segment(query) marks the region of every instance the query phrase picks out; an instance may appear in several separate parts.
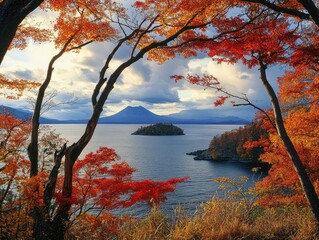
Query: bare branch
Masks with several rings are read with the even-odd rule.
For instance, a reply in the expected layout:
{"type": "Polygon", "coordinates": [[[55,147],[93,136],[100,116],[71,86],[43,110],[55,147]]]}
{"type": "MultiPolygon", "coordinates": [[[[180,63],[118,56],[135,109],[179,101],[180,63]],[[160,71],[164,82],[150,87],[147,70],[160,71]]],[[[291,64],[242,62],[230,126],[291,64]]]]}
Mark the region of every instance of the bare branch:
{"type": "Polygon", "coordinates": [[[92,95],[91,100],[93,106],[95,106],[96,105],[98,100],[97,98],[103,85],[107,80],[107,78],[105,78],[105,75],[111,61],[118,50],[119,50],[123,43],[131,39],[138,33],[139,29],[135,29],[135,30],[131,32],[132,33],[119,40],[117,44],[112,51],[108,56],[103,67],[102,68],[100,72],[99,79],[99,81],[96,86],[92,95]]]}
{"type": "MultiPolygon", "coordinates": [[[[151,29],[152,26],[159,16],[158,14],[149,24],[146,29],[142,31],[133,47],[132,51],[131,52],[131,57],[135,56],[134,55],[134,53],[138,45],[143,37],[146,33],[150,32],[155,29],[156,26],[155,26],[152,28],[151,29]]],[[[143,24],[146,20],[147,19],[144,19],[139,26],[138,29],[141,29],[143,24]]]]}
{"type": "Polygon", "coordinates": [[[239,96],[235,94],[231,93],[225,89],[219,86],[219,87],[212,85],[206,86],[208,85],[200,84],[196,84],[198,85],[213,89],[219,92],[221,92],[225,94],[229,97],[243,101],[245,103],[239,103],[235,104],[234,102],[233,106],[250,106],[258,110],[264,114],[274,128],[276,129],[276,126],[272,119],[266,111],[250,101],[245,93],[243,96],[239,96]]]}

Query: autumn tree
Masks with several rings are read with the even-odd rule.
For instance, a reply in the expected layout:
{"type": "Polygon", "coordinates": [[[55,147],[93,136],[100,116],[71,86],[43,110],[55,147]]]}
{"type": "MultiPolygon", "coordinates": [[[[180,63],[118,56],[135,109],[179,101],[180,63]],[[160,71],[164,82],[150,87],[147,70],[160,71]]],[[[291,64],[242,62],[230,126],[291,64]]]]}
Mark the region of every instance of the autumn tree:
{"type": "MultiPolygon", "coordinates": [[[[243,15],[231,17],[222,24],[216,26],[217,31],[223,31],[230,26],[238,26],[247,18],[251,18],[261,12],[257,20],[245,27],[243,31],[231,32],[231,37],[221,42],[214,41],[198,46],[198,50],[207,49],[209,56],[220,62],[236,63],[240,61],[250,68],[255,67],[259,67],[260,75],[260,79],[271,101],[274,116],[272,124],[284,145],[284,147],[287,152],[297,174],[305,195],[319,224],[319,201],[313,184],[309,177],[295,146],[286,129],[280,104],[277,96],[267,77],[266,71],[269,66],[277,64],[282,64],[286,66],[295,66],[301,63],[300,57],[310,60],[317,58],[317,51],[309,47],[305,46],[309,41],[310,34],[312,40],[317,37],[308,31],[307,37],[302,37],[304,34],[303,29],[311,29],[311,26],[301,26],[304,28],[298,28],[298,24],[295,25],[291,24],[291,19],[283,17],[266,9],[257,5],[248,5],[247,8],[243,4],[242,9],[243,15]]],[[[199,83],[205,86],[213,86],[217,84],[214,78],[201,77],[197,76],[188,76],[186,77],[190,82],[199,83]]],[[[227,96],[221,96],[217,103],[220,105],[232,94],[226,94],[227,96]]],[[[206,40],[198,39],[188,45],[195,49],[198,40],[198,44],[206,40]]],[[[247,103],[239,105],[252,105],[247,98],[240,98],[247,103]]],[[[173,76],[176,80],[183,79],[183,76],[173,76]]],[[[215,87],[219,91],[223,89],[215,87]]],[[[271,117],[267,117],[271,122],[271,117]]]]}
{"type": "MultiPolygon", "coordinates": [[[[232,4],[222,6],[214,3],[180,3],[175,3],[165,7],[165,2],[158,10],[152,1],[137,2],[135,6],[143,10],[142,15],[147,13],[146,17],[140,24],[136,23],[134,28],[129,29],[120,21],[116,21],[122,31],[123,36],[107,59],[104,66],[101,70],[99,81],[92,95],[93,113],[89,121],[85,132],[80,139],[65,150],[65,175],[62,195],[65,199],[72,197],[72,178],[73,166],[77,158],[91,138],[104,104],[121,72],[148,53],[149,58],[157,60],[161,62],[173,57],[177,54],[181,54],[187,57],[196,55],[196,50],[209,49],[210,56],[224,54],[223,60],[235,63],[239,58],[250,67],[260,65],[262,70],[262,79],[273,98],[272,88],[269,88],[265,73],[266,65],[276,62],[285,62],[286,59],[284,55],[286,46],[294,44],[297,38],[292,31],[288,31],[288,23],[278,21],[278,17],[271,15],[269,19],[262,9],[256,15],[248,15],[248,18],[227,18],[226,15],[232,4]],[[109,78],[105,79],[105,74],[116,52],[126,42],[133,46],[130,58],[122,63],[114,72],[110,73],[109,78]],[[214,37],[208,37],[204,35],[206,29],[212,22],[218,31],[214,37]],[[186,8],[191,10],[188,15],[181,11],[186,8]],[[167,16],[181,16],[178,18],[167,19],[167,16]],[[267,38],[269,27],[273,35],[267,38]],[[208,11],[213,20],[206,19],[208,11]],[[256,24],[252,24],[257,18],[261,20],[256,24]],[[250,58],[243,57],[253,53],[250,58]],[[229,29],[230,25],[237,27],[229,29]],[[257,44],[251,44],[257,39],[257,44]],[[249,35],[252,31],[256,35],[249,35]],[[262,46],[267,41],[268,45],[262,46]],[[229,52],[230,47],[234,52],[229,52]],[[194,31],[194,29],[203,31],[194,31]]],[[[57,229],[62,229],[69,216],[70,203],[66,202],[59,206],[58,210],[53,222],[57,229]]],[[[316,201],[316,196],[311,188],[312,184],[307,178],[307,174],[302,174],[307,185],[306,190],[310,190],[310,199],[316,201]]],[[[279,114],[277,123],[279,132],[283,130],[279,114]]],[[[275,99],[274,104],[277,109],[278,105],[275,99]]]]}
{"type": "MultiPolygon", "coordinates": [[[[32,235],[32,220],[30,216],[30,211],[33,207],[36,194],[31,185],[35,185],[39,178],[29,179],[29,162],[26,153],[27,144],[30,136],[31,128],[30,119],[21,120],[12,116],[4,109],[0,115],[0,125],[1,129],[0,134],[1,143],[0,154],[0,180],[0,233],[1,237],[7,239],[18,238],[30,238],[32,235]]],[[[39,142],[42,155],[45,151],[46,161],[39,164],[43,173],[51,168],[51,163],[54,161],[49,161],[54,154],[55,149],[55,145],[59,145],[63,140],[58,135],[51,132],[47,128],[41,129],[39,142]]],[[[41,174],[43,181],[45,175],[41,174]]]]}
{"type": "Polygon", "coordinates": [[[266,130],[261,127],[263,121],[255,121],[243,127],[222,133],[221,135],[214,136],[210,143],[208,150],[210,155],[213,159],[222,161],[227,160],[242,160],[247,161],[258,162],[259,157],[264,151],[264,147],[259,145],[255,145],[254,147],[247,148],[245,143],[249,142],[262,141],[259,139],[268,140],[268,134],[266,130]]]}
{"type": "MultiPolygon", "coordinates": [[[[117,208],[125,208],[144,201],[153,207],[166,199],[165,193],[174,191],[177,184],[187,179],[185,178],[177,178],[164,181],[140,180],[136,181],[132,180],[132,174],[135,170],[126,163],[121,162],[114,150],[105,147],[100,149],[95,153],[90,153],[82,160],[78,160],[74,167],[74,193],[71,199],[62,199],[63,176],[59,176],[48,214],[53,216],[56,206],[63,201],[71,202],[70,217],[66,227],[70,236],[79,236],[76,230],[86,226],[86,232],[93,236],[97,231],[106,237],[116,236],[121,219],[108,211],[117,208]]],[[[29,239],[34,236],[31,216],[34,212],[34,207],[47,206],[46,199],[43,198],[45,191],[44,187],[52,167],[49,163],[49,157],[54,157],[57,146],[65,141],[47,129],[43,129],[39,143],[45,150],[46,161],[39,164],[40,168],[37,176],[29,178],[27,174],[30,170],[25,150],[31,128],[30,122],[14,118],[10,115],[0,114],[0,121],[1,130],[0,135],[1,142],[0,161],[1,165],[0,174],[1,178],[0,185],[0,234],[3,239],[29,239]]],[[[56,239],[56,235],[52,232],[45,239],[56,239]]],[[[50,229],[50,225],[45,226],[50,229]]]]}
{"type": "MultiPolygon", "coordinates": [[[[319,24],[319,14],[318,3],[315,1],[309,0],[288,1],[284,2],[276,1],[245,0],[245,2],[251,2],[252,6],[261,5],[266,7],[277,13],[281,13],[287,18],[290,16],[297,20],[303,27],[302,31],[300,31],[300,35],[303,39],[302,43],[293,55],[292,64],[295,70],[287,71],[285,76],[279,80],[281,91],[281,96],[284,111],[287,116],[287,129],[294,126],[293,122],[300,122],[304,117],[310,121],[303,121],[305,123],[302,128],[304,129],[311,126],[308,130],[303,130],[304,133],[308,132],[308,134],[316,128],[313,121],[308,118],[311,116],[315,118],[314,111],[317,107],[317,101],[314,97],[316,77],[317,68],[318,50],[317,46],[318,40],[318,34],[316,34],[319,24]],[[302,93],[304,92],[310,93],[309,96],[302,93]],[[299,116],[299,119],[293,117],[299,116]],[[304,114],[297,115],[302,112],[304,114]]],[[[295,139],[295,143],[298,149],[298,153],[302,156],[306,152],[311,152],[316,150],[315,145],[308,145],[308,150],[306,150],[300,146],[300,140],[303,139],[303,134],[296,138],[294,137],[297,130],[296,128],[294,131],[290,131],[290,135],[295,139]]],[[[303,156],[302,158],[309,174],[316,185],[316,180],[312,175],[313,170],[309,169],[309,164],[319,157],[314,155],[312,156],[303,156]],[[306,158],[308,162],[304,162],[306,158]]],[[[277,168],[284,171],[282,167],[277,168]]],[[[290,179],[290,182],[297,182],[290,179]]],[[[317,168],[313,166],[315,170],[317,168]]],[[[309,135],[316,136],[311,134],[309,135]]]]}
{"type": "MultiPolygon", "coordinates": [[[[55,21],[56,45],[61,51],[53,58],[49,65],[46,79],[40,88],[32,120],[32,131],[31,142],[28,148],[28,152],[31,163],[31,169],[30,173],[31,179],[37,179],[43,175],[39,170],[38,131],[40,109],[46,89],[52,78],[54,62],[66,52],[79,49],[93,41],[100,41],[111,40],[115,42],[115,47],[106,58],[105,62],[100,72],[95,88],[92,92],[91,100],[93,113],[89,120],[84,133],[78,141],[68,146],[64,145],[61,149],[55,149],[55,163],[50,172],[48,172],[46,181],[39,181],[33,180],[34,186],[33,191],[37,193],[36,197],[41,198],[34,202],[31,214],[34,220],[33,236],[38,239],[51,238],[63,239],[65,233],[67,229],[67,224],[70,219],[70,210],[73,205],[74,185],[74,172],[77,160],[83,150],[90,140],[93,134],[104,105],[118,78],[124,70],[148,54],[149,58],[156,58],[161,62],[173,57],[180,52],[173,50],[178,46],[192,38],[203,35],[212,21],[222,19],[232,6],[219,5],[215,1],[203,4],[196,4],[187,6],[192,8],[193,12],[185,13],[180,10],[186,7],[185,2],[168,3],[164,1],[160,3],[156,2],[146,3],[136,2],[134,6],[137,10],[139,18],[131,18],[127,16],[119,5],[108,1],[97,2],[93,0],[88,0],[84,3],[72,2],[65,2],[63,9],[55,21]],[[127,59],[122,61],[120,65],[114,70],[110,71],[109,67],[119,50],[126,45],[131,46],[131,52],[127,59]],[[58,182],[59,170],[64,156],[64,174],[59,201],[54,201],[54,195],[58,182]],[[57,204],[54,214],[50,215],[49,211],[51,204],[57,204]],[[158,54],[159,50],[164,51],[168,56],[158,54]]],[[[150,188],[161,189],[160,185],[150,182],[144,185],[150,188]]],[[[195,52],[187,50],[180,53],[185,56],[193,56],[195,52]]],[[[214,38],[220,38],[224,33],[218,33],[214,38]]],[[[54,1],[50,9],[54,9],[54,1]]],[[[164,187],[163,192],[170,188],[164,187]]]]}
{"type": "MultiPolygon", "coordinates": [[[[203,36],[209,25],[214,21],[220,21],[231,8],[231,4],[227,5],[221,5],[214,1],[203,4],[175,1],[177,2],[151,2],[136,2],[135,6],[139,9],[142,20],[132,19],[133,25],[128,27],[126,21],[122,23],[121,19],[116,21],[121,30],[122,38],[119,39],[114,49],[107,58],[103,67],[100,72],[99,79],[92,95],[92,101],[93,113],[89,120],[85,131],[81,138],[76,142],[68,147],[65,152],[64,179],[62,196],[69,199],[72,195],[72,177],[73,167],[78,157],[93,135],[99,117],[102,111],[103,106],[107,99],[121,73],[127,68],[147,54],[150,59],[156,59],[161,62],[174,57],[179,53],[187,57],[196,55],[196,52],[185,48],[179,51],[179,47],[197,37],[203,36]],[[109,78],[105,77],[110,65],[116,53],[125,43],[129,44],[132,50],[129,57],[120,64],[113,72],[109,72],[109,78]],[[181,11],[186,7],[194,10],[191,12],[186,12],[181,11]]],[[[67,201],[60,205],[53,221],[54,229],[61,229],[60,239],[64,233],[64,225],[69,217],[68,212],[71,206],[67,201]]],[[[215,36],[210,38],[210,40],[220,38],[230,32],[227,28],[224,32],[219,32],[215,36]]],[[[244,27],[246,23],[236,29],[231,31],[238,31],[244,27]]]]}
{"type": "Polygon", "coordinates": [[[27,120],[22,120],[16,119],[8,114],[4,113],[0,115],[1,122],[0,120],[1,131],[0,133],[1,139],[1,145],[0,154],[1,168],[0,168],[2,176],[1,179],[1,190],[0,209],[3,204],[6,200],[8,195],[12,190],[12,186],[16,179],[18,162],[26,159],[23,154],[26,147],[25,143],[28,138],[31,129],[29,124],[27,124],[27,120]]]}
{"type": "Polygon", "coordinates": [[[27,166],[27,162],[24,153],[26,148],[25,143],[29,136],[30,130],[30,125],[25,121],[16,119],[5,112],[0,115],[0,125],[1,129],[0,134],[1,145],[0,152],[0,162],[1,166],[0,177],[0,233],[1,237],[9,239],[13,236],[24,237],[18,233],[19,229],[16,219],[20,217],[24,221],[29,218],[21,212],[16,211],[17,202],[22,199],[14,197],[14,189],[25,177],[21,175],[21,170],[27,166]]]}
{"type": "MultiPolygon", "coordinates": [[[[287,71],[285,75],[279,79],[279,97],[285,117],[285,125],[290,136],[293,141],[304,166],[318,193],[318,168],[317,164],[318,154],[318,134],[317,130],[318,120],[318,92],[317,81],[318,75],[317,71],[313,69],[309,69],[310,65],[300,65],[294,69],[287,71]]],[[[289,157],[282,149],[284,147],[279,140],[277,135],[271,132],[270,145],[266,153],[262,155],[262,160],[272,164],[272,168],[268,176],[260,183],[256,186],[263,190],[267,189],[265,197],[260,200],[262,204],[266,205],[273,204],[277,204],[294,202],[300,204],[304,204],[304,200],[301,187],[298,181],[298,176],[294,173],[292,164],[288,161],[289,157]]],[[[270,126],[264,126],[269,129],[270,126]]]]}
{"type": "MultiPolygon", "coordinates": [[[[185,57],[197,56],[197,51],[208,52],[209,56],[223,56],[218,60],[235,63],[240,60],[250,67],[260,66],[261,79],[271,98],[275,114],[275,124],[279,134],[286,144],[285,148],[291,153],[292,159],[301,175],[301,180],[317,219],[319,220],[318,206],[319,202],[312,185],[288,136],[284,127],[277,97],[269,83],[266,74],[267,66],[278,63],[287,64],[288,60],[287,49],[294,49],[298,36],[285,19],[275,14],[271,14],[263,8],[241,5],[237,8],[238,1],[155,1],[151,0],[135,2],[133,11],[137,11],[137,18],[128,16],[120,5],[109,1],[87,0],[83,2],[59,1],[45,2],[50,9],[59,9],[59,15],[56,20],[54,37],[60,52],[54,57],[49,65],[47,77],[40,89],[33,117],[33,122],[31,143],[29,147],[29,155],[31,162],[31,179],[36,179],[40,176],[39,167],[39,153],[37,146],[40,107],[47,87],[51,80],[54,62],[67,51],[76,50],[93,41],[113,40],[114,47],[107,56],[98,76],[96,84],[91,96],[92,114],[80,139],[71,145],[55,150],[55,164],[49,173],[48,179],[45,183],[44,190],[42,185],[35,185],[34,192],[44,192],[39,195],[41,200],[35,204],[32,213],[34,221],[34,237],[40,239],[44,237],[52,238],[54,233],[58,239],[63,239],[70,219],[70,211],[74,203],[72,200],[75,193],[75,174],[78,158],[91,139],[104,105],[122,72],[147,54],[149,59],[154,59],[161,63],[180,54],[185,57]],[[121,48],[130,46],[130,53],[113,71],[109,68],[121,48]],[[64,157],[64,173],[61,190],[59,197],[60,201],[55,202],[54,195],[58,182],[59,168],[64,157]],[[54,214],[49,214],[50,205],[57,204],[54,214]],[[234,9],[243,10],[243,14],[234,17],[234,9]]],[[[220,98],[220,104],[226,99],[220,98]]]]}

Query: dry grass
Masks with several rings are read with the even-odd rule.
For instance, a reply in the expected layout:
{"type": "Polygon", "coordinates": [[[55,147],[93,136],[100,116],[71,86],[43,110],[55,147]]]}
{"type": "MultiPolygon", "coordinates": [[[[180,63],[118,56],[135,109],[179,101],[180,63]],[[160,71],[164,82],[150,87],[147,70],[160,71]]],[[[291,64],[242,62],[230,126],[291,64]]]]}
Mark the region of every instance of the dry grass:
{"type": "Polygon", "coordinates": [[[234,181],[227,179],[218,179],[225,192],[225,198],[220,198],[214,197],[211,201],[201,205],[195,215],[191,216],[181,208],[176,209],[176,215],[173,222],[158,209],[154,209],[149,216],[143,219],[132,219],[124,223],[121,227],[118,235],[116,239],[135,240],[154,240],[158,239],[185,240],[220,240],[232,240],[236,239],[249,240],[267,239],[268,240],[286,239],[293,240],[312,240],[319,239],[316,235],[315,221],[309,208],[305,207],[291,205],[287,206],[270,208],[262,208],[258,206],[251,190],[245,190],[242,183],[247,180],[234,181]],[[225,186],[233,186],[230,192],[225,186]]]}
{"type": "Polygon", "coordinates": [[[294,206],[278,208],[272,208],[262,209],[256,206],[252,211],[248,211],[242,202],[231,202],[227,200],[214,198],[212,201],[202,205],[200,210],[194,216],[190,216],[181,209],[178,209],[176,219],[173,223],[158,209],[153,210],[149,216],[143,219],[132,219],[124,224],[118,234],[117,239],[133,240],[150,240],[163,239],[186,240],[205,239],[209,240],[216,239],[223,239],[227,240],[240,239],[254,240],[261,239],[269,239],[313,240],[318,239],[315,235],[315,224],[310,210],[306,208],[294,206]]]}
{"type": "Polygon", "coordinates": [[[140,219],[128,218],[120,227],[116,239],[131,240],[154,240],[167,239],[171,239],[170,235],[172,230],[172,225],[170,222],[168,217],[163,214],[163,212],[156,208],[153,208],[149,216],[145,217],[146,218],[140,219]]]}
{"type": "Polygon", "coordinates": [[[172,230],[171,239],[249,239],[253,240],[258,239],[292,239],[297,240],[315,239],[315,224],[310,211],[303,208],[294,207],[286,208],[273,208],[261,209],[257,207],[252,211],[248,211],[240,202],[230,202],[219,199],[213,199],[212,201],[204,205],[202,212],[191,218],[182,219],[176,222],[172,230]]]}

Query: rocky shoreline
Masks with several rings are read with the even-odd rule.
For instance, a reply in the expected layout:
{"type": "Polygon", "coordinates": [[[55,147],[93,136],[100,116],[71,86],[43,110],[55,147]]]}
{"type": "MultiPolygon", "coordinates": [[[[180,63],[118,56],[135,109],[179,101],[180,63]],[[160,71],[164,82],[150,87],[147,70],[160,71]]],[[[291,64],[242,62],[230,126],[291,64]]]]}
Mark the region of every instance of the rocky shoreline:
{"type": "Polygon", "coordinates": [[[187,153],[185,154],[187,155],[196,156],[192,159],[196,160],[200,160],[218,162],[224,162],[243,163],[252,164],[257,165],[254,167],[259,167],[264,170],[267,171],[269,170],[270,166],[269,164],[262,162],[258,161],[254,161],[240,160],[241,159],[235,160],[216,159],[214,159],[209,155],[208,150],[209,149],[205,149],[203,150],[199,150],[187,153]]]}
{"type": "Polygon", "coordinates": [[[208,150],[209,149],[205,149],[203,150],[199,150],[187,153],[185,154],[195,156],[193,159],[196,160],[211,160],[209,161],[215,160],[209,155],[208,150]]]}

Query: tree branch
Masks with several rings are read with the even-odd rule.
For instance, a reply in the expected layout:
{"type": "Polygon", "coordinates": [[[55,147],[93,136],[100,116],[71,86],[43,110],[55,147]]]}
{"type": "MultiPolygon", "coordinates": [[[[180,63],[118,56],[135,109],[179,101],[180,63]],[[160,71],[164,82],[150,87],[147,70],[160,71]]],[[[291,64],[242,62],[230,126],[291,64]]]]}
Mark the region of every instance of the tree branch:
{"type": "Polygon", "coordinates": [[[279,6],[266,0],[241,0],[245,2],[257,3],[261,4],[277,12],[283,13],[298,17],[299,18],[303,20],[311,20],[310,17],[310,15],[301,11],[294,9],[279,6]]]}

